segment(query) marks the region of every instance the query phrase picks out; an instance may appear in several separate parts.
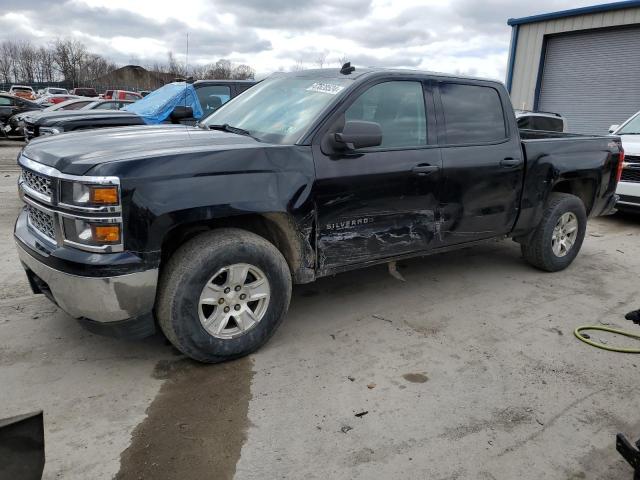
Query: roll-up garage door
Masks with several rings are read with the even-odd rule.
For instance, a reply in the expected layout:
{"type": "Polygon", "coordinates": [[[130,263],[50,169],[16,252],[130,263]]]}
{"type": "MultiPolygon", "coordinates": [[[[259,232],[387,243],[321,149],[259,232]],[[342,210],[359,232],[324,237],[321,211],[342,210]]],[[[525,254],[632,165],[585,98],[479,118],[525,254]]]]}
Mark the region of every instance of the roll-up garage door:
{"type": "Polygon", "coordinates": [[[560,113],[568,119],[568,131],[576,133],[606,134],[610,125],[621,123],[640,109],[640,26],[622,28],[593,30],[547,37],[546,50],[541,87],[538,105],[539,110],[560,113]]]}

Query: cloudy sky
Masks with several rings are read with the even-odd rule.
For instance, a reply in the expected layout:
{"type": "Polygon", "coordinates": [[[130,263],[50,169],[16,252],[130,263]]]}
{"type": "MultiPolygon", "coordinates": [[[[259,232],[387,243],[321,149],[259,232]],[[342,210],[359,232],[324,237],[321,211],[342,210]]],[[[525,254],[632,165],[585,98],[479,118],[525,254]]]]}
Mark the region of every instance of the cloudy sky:
{"type": "Polygon", "coordinates": [[[319,58],[325,57],[325,66],[337,65],[341,58],[346,58],[356,65],[405,67],[474,75],[504,79],[510,35],[506,19],[606,2],[575,0],[540,0],[533,2],[517,0],[181,0],[0,0],[0,40],[27,39],[39,44],[46,44],[57,37],[74,37],[83,41],[91,51],[102,54],[119,64],[165,62],[169,51],[173,51],[179,59],[184,59],[187,31],[189,35],[189,62],[197,64],[211,63],[222,57],[253,66],[260,76],[276,70],[287,70],[300,63],[307,67],[317,66],[319,58]]]}

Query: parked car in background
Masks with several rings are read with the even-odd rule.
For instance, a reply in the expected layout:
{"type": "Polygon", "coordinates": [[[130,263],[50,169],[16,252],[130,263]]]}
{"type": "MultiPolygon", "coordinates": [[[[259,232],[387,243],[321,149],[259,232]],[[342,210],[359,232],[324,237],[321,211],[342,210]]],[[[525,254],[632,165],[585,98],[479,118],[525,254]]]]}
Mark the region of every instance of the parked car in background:
{"type": "Polygon", "coordinates": [[[9,120],[13,115],[24,112],[35,111],[39,111],[43,107],[35,102],[9,94],[0,94],[0,107],[2,107],[2,111],[0,113],[0,120],[3,124],[3,131],[11,136],[13,128],[9,124],[9,120]]]}
{"type": "Polygon", "coordinates": [[[158,325],[175,348],[196,360],[212,363],[236,358],[256,350],[272,336],[286,314],[293,285],[389,261],[438,253],[508,236],[521,244],[524,260],[544,271],[559,271],[569,266],[580,252],[589,218],[610,213],[615,205],[615,190],[622,161],[620,139],[518,129],[507,91],[501,82],[401,70],[354,70],[346,66],[341,70],[317,70],[273,75],[198,123],[199,127],[160,125],[66,134],[28,144],[17,159],[22,171],[18,187],[25,206],[16,222],[14,234],[19,256],[34,293],[43,293],[93,332],[136,339],[153,334],[158,325]]]}
{"type": "Polygon", "coordinates": [[[67,101],[67,100],[83,98],[89,98],[87,97],[81,97],[76,95],[66,94],[50,94],[39,97],[36,102],[46,107],[67,101]]]}
{"type": "Polygon", "coordinates": [[[565,132],[567,131],[567,120],[558,113],[522,110],[515,110],[515,114],[518,126],[521,129],[525,129],[546,131],[565,132]]]}
{"type": "Polygon", "coordinates": [[[151,91],[143,90],[139,92],[142,96],[143,97],[144,97],[151,93],[151,91]]]}
{"type": "Polygon", "coordinates": [[[29,140],[44,133],[48,135],[77,130],[118,126],[167,123],[181,123],[191,125],[204,118],[235,96],[256,84],[252,81],[218,80],[207,80],[192,83],[176,82],[164,86],[154,91],[149,95],[127,106],[121,111],[114,111],[109,116],[101,112],[69,112],[65,115],[58,112],[41,115],[32,122],[25,122],[25,135],[29,140]]]}
{"type": "Polygon", "coordinates": [[[129,100],[134,101],[138,100],[142,98],[141,94],[136,92],[121,90],[107,90],[102,98],[106,99],[129,100]]]}
{"type": "Polygon", "coordinates": [[[43,89],[38,91],[38,96],[49,95],[66,95],[70,93],[67,89],[58,87],[47,87],[43,89]]]}
{"type": "Polygon", "coordinates": [[[79,88],[74,88],[70,93],[74,95],[88,97],[98,97],[98,93],[96,92],[95,88],[83,87],[77,87],[79,88]]]}
{"type": "Polygon", "coordinates": [[[622,173],[621,180],[618,185],[617,192],[620,198],[616,206],[618,209],[640,211],[640,113],[639,111],[621,125],[612,125],[609,130],[610,133],[621,138],[623,147],[625,151],[625,164],[622,173]]]}
{"type": "Polygon", "coordinates": [[[35,100],[36,96],[34,91],[32,87],[28,86],[18,85],[14,85],[10,87],[9,93],[22,98],[29,100],[35,100]]]}
{"type": "Polygon", "coordinates": [[[12,128],[13,135],[25,135],[25,123],[29,121],[32,125],[39,116],[50,112],[80,110],[117,110],[133,102],[130,101],[118,100],[97,100],[87,97],[81,97],[79,98],[65,101],[51,106],[39,111],[21,113],[13,116],[9,120],[9,124],[12,128]]]}

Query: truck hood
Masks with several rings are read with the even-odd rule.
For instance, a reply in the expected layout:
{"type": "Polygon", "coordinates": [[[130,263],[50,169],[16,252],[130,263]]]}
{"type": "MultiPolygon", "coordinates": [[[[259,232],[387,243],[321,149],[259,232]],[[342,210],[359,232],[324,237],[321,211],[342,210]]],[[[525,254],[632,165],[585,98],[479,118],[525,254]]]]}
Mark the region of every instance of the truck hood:
{"type": "Polygon", "coordinates": [[[36,138],[25,147],[22,153],[27,158],[54,168],[64,173],[82,175],[98,164],[120,161],[169,156],[188,155],[200,152],[246,148],[257,148],[267,146],[251,138],[251,137],[181,125],[161,125],[157,126],[135,126],[69,133],[36,138]]]}

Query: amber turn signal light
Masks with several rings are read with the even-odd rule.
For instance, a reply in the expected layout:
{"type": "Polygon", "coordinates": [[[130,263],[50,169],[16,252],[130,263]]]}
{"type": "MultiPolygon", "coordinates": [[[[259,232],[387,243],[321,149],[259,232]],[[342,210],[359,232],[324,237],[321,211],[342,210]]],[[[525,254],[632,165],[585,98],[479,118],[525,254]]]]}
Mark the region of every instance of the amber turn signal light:
{"type": "Polygon", "coordinates": [[[120,225],[92,225],[93,235],[93,240],[98,243],[118,243],[120,240],[120,225]]]}
{"type": "Polygon", "coordinates": [[[90,189],[90,202],[96,204],[110,205],[114,205],[118,204],[118,188],[115,186],[104,187],[100,186],[91,186],[90,189]]]}

